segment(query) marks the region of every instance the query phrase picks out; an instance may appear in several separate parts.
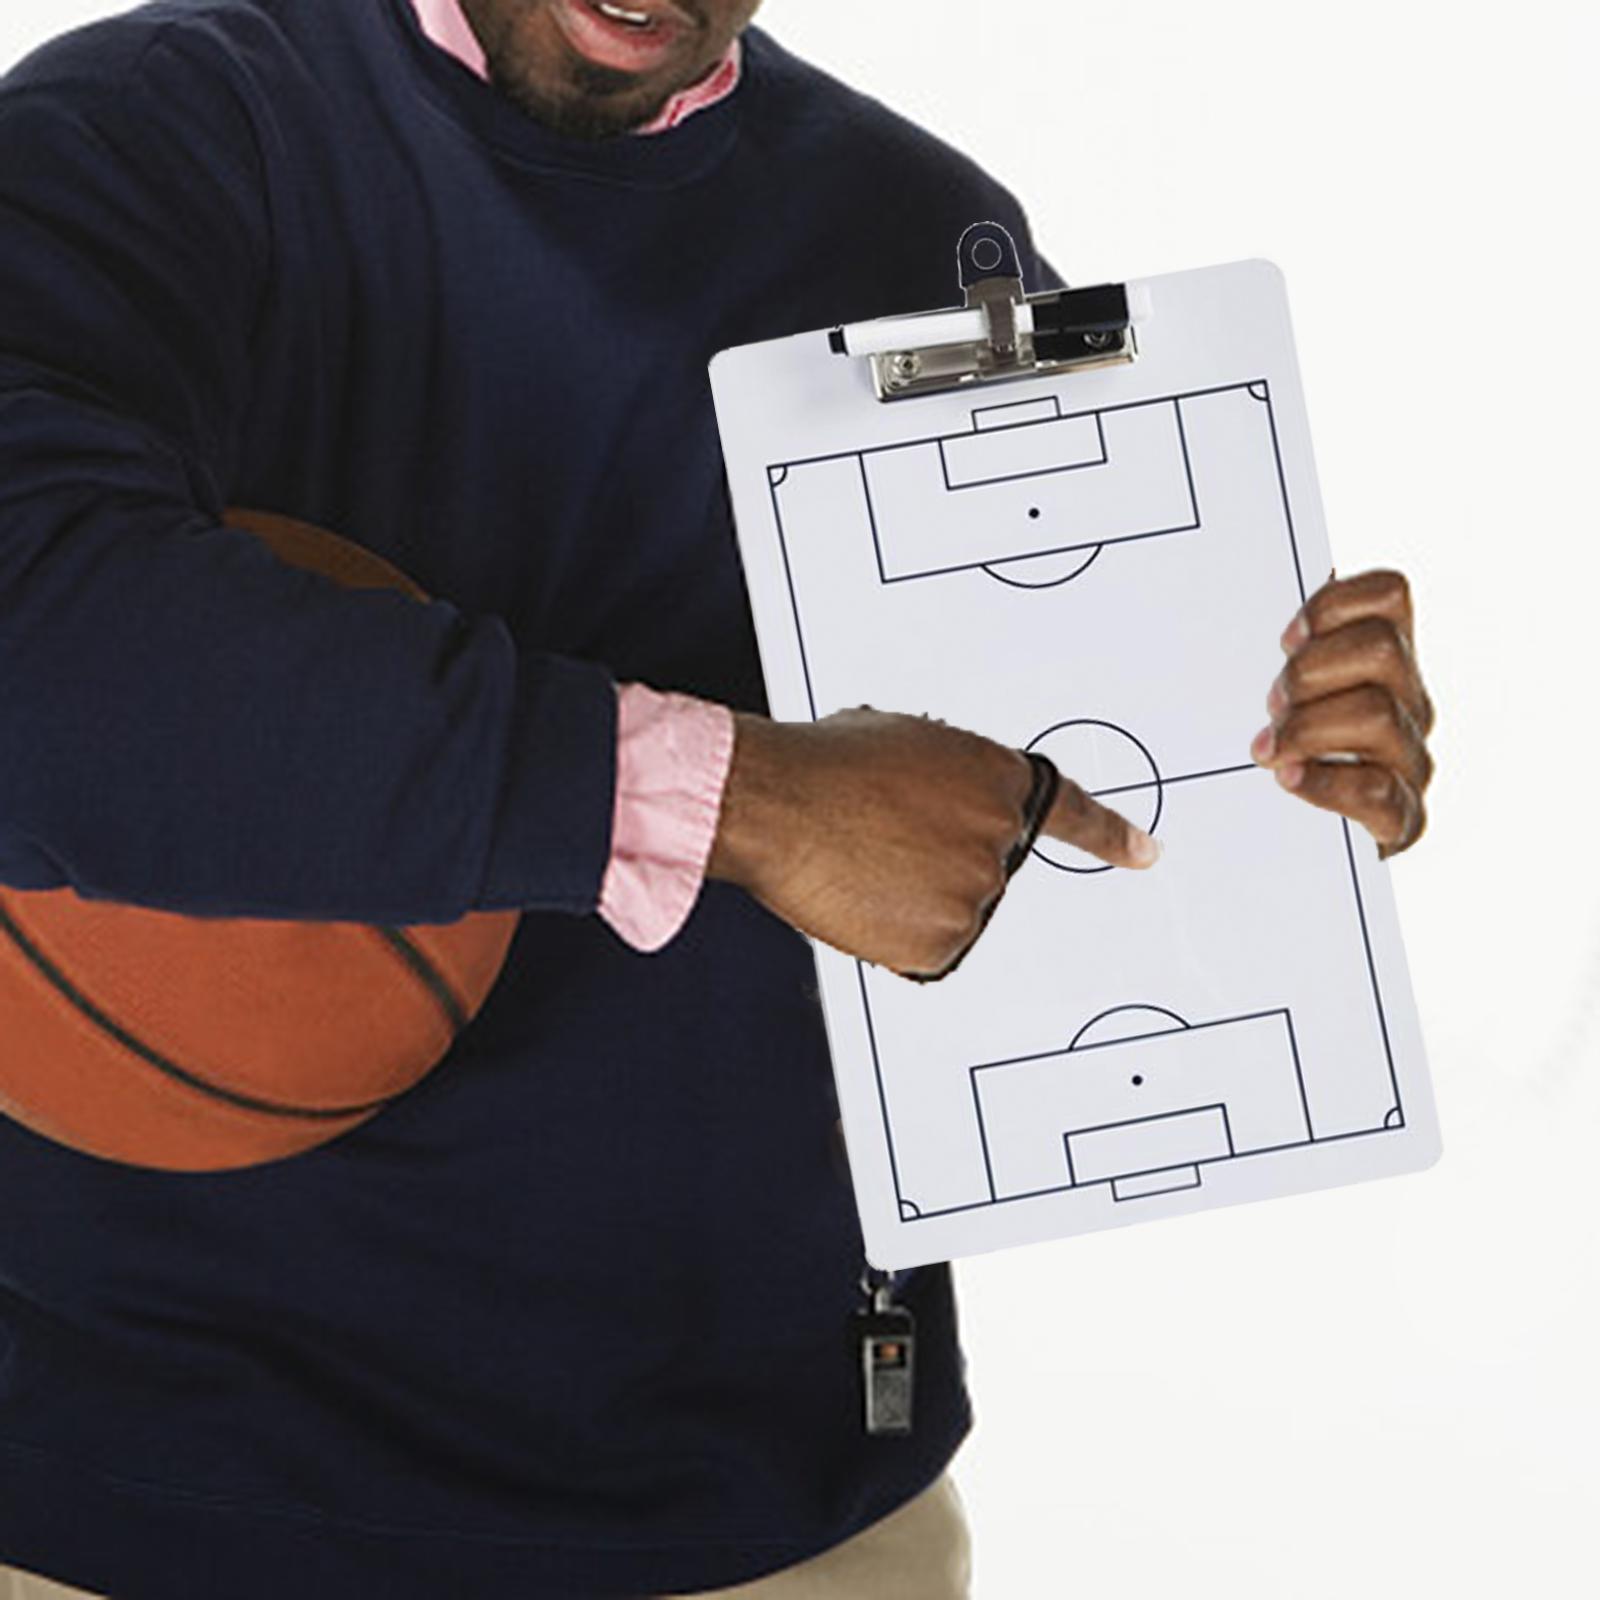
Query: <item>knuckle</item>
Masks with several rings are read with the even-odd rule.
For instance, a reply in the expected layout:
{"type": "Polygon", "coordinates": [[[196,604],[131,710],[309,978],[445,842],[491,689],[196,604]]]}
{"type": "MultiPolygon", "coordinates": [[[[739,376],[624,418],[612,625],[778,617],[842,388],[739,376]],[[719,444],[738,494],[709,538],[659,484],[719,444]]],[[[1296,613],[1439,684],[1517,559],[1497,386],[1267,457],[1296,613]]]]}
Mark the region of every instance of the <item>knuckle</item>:
{"type": "Polygon", "coordinates": [[[982,904],[994,892],[996,881],[1001,871],[1001,858],[998,852],[985,850],[975,853],[963,874],[963,904],[969,909],[982,904]]]}
{"type": "Polygon", "coordinates": [[[1420,771],[1419,781],[1421,787],[1425,788],[1431,783],[1435,770],[1435,759],[1426,744],[1418,744],[1418,760],[1420,771]]]}
{"type": "Polygon", "coordinates": [[[1364,807],[1371,811],[1380,812],[1395,808],[1399,800],[1398,785],[1394,774],[1386,767],[1374,764],[1367,764],[1358,770],[1358,796],[1364,807]]]}
{"type": "Polygon", "coordinates": [[[1304,650],[1289,656],[1285,661],[1281,671],[1282,680],[1286,694],[1291,701],[1301,696],[1307,687],[1307,676],[1304,650]]]}
{"type": "Polygon", "coordinates": [[[1392,618],[1385,616],[1375,616],[1363,620],[1362,631],[1381,661],[1393,667],[1402,668],[1408,665],[1408,653],[1402,631],[1392,618]]]}
{"type": "Polygon", "coordinates": [[[1420,831],[1421,805],[1420,796],[1407,785],[1401,784],[1399,788],[1400,796],[1395,815],[1394,835],[1401,849],[1407,848],[1415,839],[1420,831]]]}
{"type": "Polygon", "coordinates": [[[1391,570],[1390,574],[1392,586],[1393,604],[1401,619],[1403,628],[1409,633],[1414,624],[1414,610],[1412,589],[1409,581],[1405,575],[1397,570],[1391,570]]]}
{"type": "Polygon", "coordinates": [[[1363,716],[1379,720],[1397,720],[1401,709],[1396,694],[1384,683],[1367,683],[1360,687],[1358,707],[1363,716]]]}
{"type": "Polygon", "coordinates": [[[940,972],[948,965],[959,947],[957,940],[929,935],[917,940],[906,964],[906,970],[929,974],[940,972]]]}
{"type": "Polygon", "coordinates": [[[1416,808],[1410,797],[1403,795],[1399,800],[1386,814],[1387,826],[1385,832],[1386,839],[1396,851],[1405,849],[1415,836],[1413,831],[1416,808]]]}
{"type": "Polygon", "coordinates": [[[1026,805],[1033,786],[1033,766],[1025,758],[1021,758],[1020,769],[1013,768],[1011,778],[1003,785],[1002,792],[1006,799],[1005,825],[1019,830],[1026,821],[1026,805]]]}
{"type": "Polygon", "coordinates": [[[975,899],[967,896],[950,897],[944,901],[935,924],[935,935],[938,942],[950,949],[957,948],[972,932],[976,920],[975,899]]]}
{"type": "Polygon", "coordinates": [[[1015,795],[1019,805],[1024,801],[1033,781],[1033,764],[1025,752],[1017,748],[994,743],[990,747],[1000,783],[1015,795]]]}
{"type": "Polygon", "coordinates": [[[926,963],[924,970],[937,973],[941,976],[947,975],[965,954],[971,939],[967,936],[949,939],[926,963]]]}

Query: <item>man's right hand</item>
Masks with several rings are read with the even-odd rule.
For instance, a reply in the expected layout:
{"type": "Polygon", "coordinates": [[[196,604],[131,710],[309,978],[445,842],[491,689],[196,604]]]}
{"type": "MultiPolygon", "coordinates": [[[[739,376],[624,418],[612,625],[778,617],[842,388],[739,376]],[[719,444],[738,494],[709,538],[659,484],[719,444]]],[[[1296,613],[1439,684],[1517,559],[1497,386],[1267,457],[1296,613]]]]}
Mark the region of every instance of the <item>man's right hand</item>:
{"type": "MultiPolygon", "coordinates": [[[[1033,768],[1021,751],[940,721],[862,706],[809,722],[781,722],[737,711],[735,745],[706,876],[737,883],[790,925],[839,949],[904,975],[941,974],[973,943],[1006,886],[1005,860],[1022,832],[1033,768]]],[[[1065,774],[1041,832],[1121,867],[1146,868],[1159,856],[1159,845],[1127,818],[1095,801],[1065,774]]]]}

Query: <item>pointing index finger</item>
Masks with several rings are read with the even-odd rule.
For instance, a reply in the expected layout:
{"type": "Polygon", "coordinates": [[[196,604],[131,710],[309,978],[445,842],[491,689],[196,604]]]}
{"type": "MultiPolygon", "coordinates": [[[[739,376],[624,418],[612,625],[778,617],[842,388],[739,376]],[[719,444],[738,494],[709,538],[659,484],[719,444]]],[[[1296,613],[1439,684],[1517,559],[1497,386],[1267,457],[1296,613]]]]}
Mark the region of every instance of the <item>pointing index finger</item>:
{"type": "Polygon", "coordinates": [[[1161,843],[1120,813],[1100,803],[1072,779],[1062,773],[1055,800],[1039,832],[1075,846],[1111,864],[1131,868],[1144,868],[1154,864],[1161,854],[1161,843]]]}

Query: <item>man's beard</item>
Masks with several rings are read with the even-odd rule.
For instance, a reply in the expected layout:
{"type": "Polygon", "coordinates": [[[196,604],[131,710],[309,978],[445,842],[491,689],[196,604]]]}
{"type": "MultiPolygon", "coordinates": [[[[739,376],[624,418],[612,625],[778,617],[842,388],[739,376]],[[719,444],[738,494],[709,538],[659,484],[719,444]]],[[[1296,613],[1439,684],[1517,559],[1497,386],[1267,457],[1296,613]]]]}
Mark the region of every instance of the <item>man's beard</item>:
{"type": "Polygon", "coordinates": [[[618,136],[653,119],[671,96],[670,90],[649,104],[617,96],[615,90],[628,88],[631,76],[594,63],[576,62],[570,81],[577,92],[571,96],[551,97],[535,86],[528,74],[518,72],[515,63],[505,58],[486,55],[486,69],[492,86],[535,120],[557,132],[574,138],[596,140],[618,136]]]}

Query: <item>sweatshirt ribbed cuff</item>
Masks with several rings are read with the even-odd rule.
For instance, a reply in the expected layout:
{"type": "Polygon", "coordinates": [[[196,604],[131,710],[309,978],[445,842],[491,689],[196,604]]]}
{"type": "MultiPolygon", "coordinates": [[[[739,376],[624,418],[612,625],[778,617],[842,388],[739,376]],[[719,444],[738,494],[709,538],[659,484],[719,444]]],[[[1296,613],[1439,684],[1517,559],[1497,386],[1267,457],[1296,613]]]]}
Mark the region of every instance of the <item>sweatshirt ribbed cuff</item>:
{"type": "Polygon", "coordinates": [[[554,910],[585,914],[595,911],[610,850],[617,734],[616,680],[600,663],[525,649],[519,656],[513,715],[513,733],[478,909],[554,910]]]}

